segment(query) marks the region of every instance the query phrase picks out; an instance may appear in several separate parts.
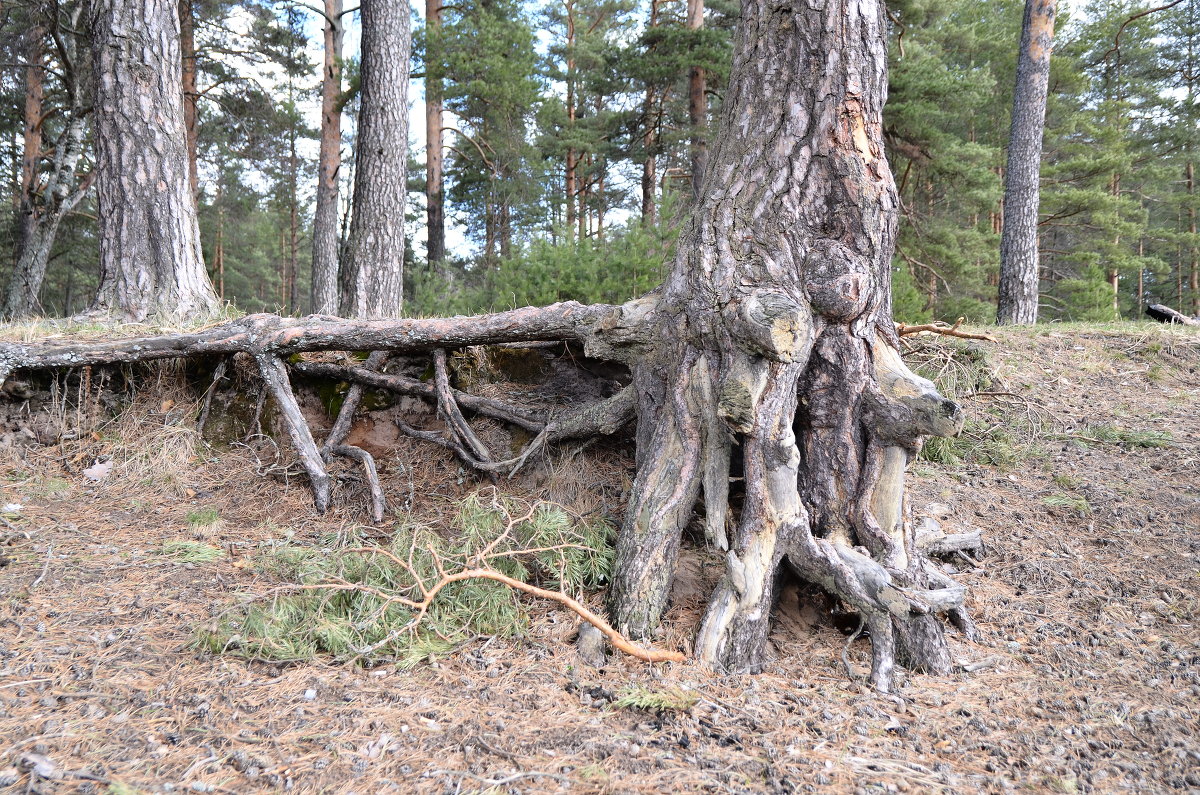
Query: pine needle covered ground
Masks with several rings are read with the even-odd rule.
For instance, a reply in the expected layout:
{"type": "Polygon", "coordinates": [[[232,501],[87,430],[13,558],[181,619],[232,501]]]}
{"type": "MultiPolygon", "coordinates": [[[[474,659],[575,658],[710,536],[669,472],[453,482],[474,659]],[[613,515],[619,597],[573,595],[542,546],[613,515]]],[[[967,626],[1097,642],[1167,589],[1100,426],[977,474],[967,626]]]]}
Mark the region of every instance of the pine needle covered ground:
{"type": "MultiPolygon", "coordinates": [[[[440,449],[384,434],[386,408],[359,440],[374,445],[394,515],[380,528],[363,524],[364,488],[349,467],[340,473],[332,511],[319,517],[287,454],[262,439],[212,445],[193,431],[203,383],[188,385],[167,367],[134,392],[110,380],[104,400],[65,380],[53,400],[9,394],[4,405],[0,485],[0,785],[45,792],[319,792],[413,792],[912,791],[1156,791],[1200,788],[1200,356],[1200,336],[1157,326],[998,329],[996,344],[917,338],[909,358],[969,408],[965,435],[933,449],[913,467],[911,498],[918,521],[935,520],[945,532],[983,531],[985,553],[952,562],[968,586],[983,638],[975,645],[952,639],[961,671],[949,677],[906,676],[894,699],[847,678],[840,655],[853,626],[791,585],[783,588],[770,665],[759,676],[719,677],[689,664],[653,666],[615,655],[602,670],[585,665],[573,647],[577,615],[489,583],[461,583],[417,627],[362,655],[413,615],[366,592],[295,591],[294,586],[340,581],[415,593],[401,559],[432,579],[438,565],[461,566],[514,518],[534,510],[502,546],[505,571],[553,589],[562,585],[594,610],[602,609],[607,540],[621,512],[632,461],[622,439],[556,453],[515,481],[480,486],[440,449]]],[[[690,541],[659,647],[685,650],[723,562],[690,541]]],[[[866,673],[870,645],[860,638],[846,653],[856,677],[866,673]]]]}

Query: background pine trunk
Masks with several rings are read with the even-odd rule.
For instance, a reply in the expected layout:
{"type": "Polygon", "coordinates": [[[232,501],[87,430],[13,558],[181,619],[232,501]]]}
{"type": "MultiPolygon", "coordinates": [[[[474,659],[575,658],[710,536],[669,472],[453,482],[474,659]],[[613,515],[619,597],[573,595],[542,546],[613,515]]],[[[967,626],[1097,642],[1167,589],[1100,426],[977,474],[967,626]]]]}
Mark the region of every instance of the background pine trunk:
{"type": "Polygon", "coordinates": [[[1027,0],[1022,28],[1007,164],[1005,172],[1004,223],[1001,239],[999,296],[997,314],[997,323],[1033,324],[1037,321],[1039,276],[1038,239],[1038,215],[1040,191],[1040,168],[1056,4],[1055,0],[1027,0]]]}
{"type": "Polygon", "coordinates": [[[94,308],[140,321],[152,316],[195,319],[213,314],[219,306],[203,265],[193,194],[190,189],[184,119],[177,5],[169,0],[97,0],[92,9],[93,49],[96,88],[95,118],[97,187],[101,281],[94,308]]]}
{"type": "Polygon", "coordinates": [[[408,145],[407,89],[409,76],[410,22],[407,4],[376,0],[366,0],[361,7],[362,30],[361,105],[356,154],[353,212],[345,261],[342,270],[341,314],[348,317],[378,318],[399,316],[403,298],[404,222],[408,145]]]}

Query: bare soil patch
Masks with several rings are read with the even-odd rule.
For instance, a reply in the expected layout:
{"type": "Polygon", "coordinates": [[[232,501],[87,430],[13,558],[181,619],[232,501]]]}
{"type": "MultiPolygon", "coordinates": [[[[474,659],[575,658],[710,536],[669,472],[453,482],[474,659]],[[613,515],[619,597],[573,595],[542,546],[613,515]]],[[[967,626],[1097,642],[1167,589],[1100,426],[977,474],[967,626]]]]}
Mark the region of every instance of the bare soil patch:
{"type": "MultiPolygon", "coordinates": [[[[0,526],[0,784],[21,792],[664,792],[1200,791],[1200,337],[1166,329],[1131,326],[996,331],[999,344],[936,341],[923,345],[974,345],[985,354],[992,383],[966,399],[982,439],[993,418],[1022,432],[1010,457],[966,452],[955,464],[916,463],[909,483],[917,519],[932,515],[948,533],[982,528],[988,551],[977,563],[956,562],[982,635],[975,645],[951,636],[961,672],[944,678],[905,674],[892,698],[847,678],[840,656],[851,626],[794,587],[783,589],[769,668],[757,676],[719,676],[689,664],[652,666],[615,657],[601,670],[583,664],[571,643],[578,624],[574,614],[534,603],[529,632],[515,640],[479,638],[415,669],[247,661],[193,650],[194,631],[241,594],[278,584],[245,564],[257,549],[287,538],[330,544],[363,520],[361,485],[347,476],[335,490],[335,509],[317,517],[306,485],[275,460],[270,445],[211,450],[189,428],[196,398],[165,382],[137,393],[134,407],[114,426],[100,422],[106,407],[85,402],[67,412],[7,395],[0,462],[0,504],[17,503],[0,526]],[[171,541],[200,541],[221,551],[216,560],[189,562],[166,552],[171,541]],[[616,705],[656,696],[678,705],[661,711],[616,705]],[[83,471],[109,455],[114,468],[99,481],[83,471]],[[214,510],[221,522],[197,527],[195,513],[214,510]],[[48,444],[64,427],[83,430],[48,444]]],[[[359,431],[375,446],[391,503],[435,522],[477,485],[446,452],[364,425],[359,431]]],[[[628,446],[619,439],[565,453],[503,488],[618,517],[629,474],[628,446]]],[[[694,546],[686,554],[660,647],[686,649],[722,561],[694,546]]],[[[868,669],[869,643],[861,638],[847,652],[857,677],[868,669]]]]}

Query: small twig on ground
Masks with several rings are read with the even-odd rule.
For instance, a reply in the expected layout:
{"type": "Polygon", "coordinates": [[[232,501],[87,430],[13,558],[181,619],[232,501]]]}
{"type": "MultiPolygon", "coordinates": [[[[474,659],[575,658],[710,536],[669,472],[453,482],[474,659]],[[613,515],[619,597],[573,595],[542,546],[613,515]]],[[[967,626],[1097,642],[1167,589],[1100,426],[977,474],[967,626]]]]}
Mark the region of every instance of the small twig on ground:
{"type": "Polygon", "coordinates": [[[38,577],[31,583],[28,590],[31,591],[40,585],[46,578],[52,557],[53,547],[52,543],[48,545],[46,555],[46,560],[42,570],[38,577]]]}
{"type": "Polygon", "coordinates": [[[499,779],[491,779],[466,771],[438,770],[433,772],[437,775],[459,776],[474,779],[490,787],[499,787],[524,778],[542,777],[555,779],[562,782],[570,783],[570,779],[559,774],[533,771],[521,772],[499,779]]]}
{"type": "Polygon", "coordinates": [[[967,339],[982,340],[993,342],[998,341],[993,337],[986,334],[979,334],[958,330],[966,318],[959,317],[953,325],[940,321],[925,324],[911,325],[900,323],[896,324],[898,335],[902,337],[925,332],[967,339]]]}

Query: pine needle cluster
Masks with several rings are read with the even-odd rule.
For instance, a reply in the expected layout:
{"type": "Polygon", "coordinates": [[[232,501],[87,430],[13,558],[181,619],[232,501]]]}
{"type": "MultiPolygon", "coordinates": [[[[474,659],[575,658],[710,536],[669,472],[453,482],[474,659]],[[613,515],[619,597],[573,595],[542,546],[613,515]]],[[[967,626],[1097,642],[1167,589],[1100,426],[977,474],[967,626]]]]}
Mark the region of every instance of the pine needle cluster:
{"type": "Polygon", "coordinates": [[[212,652],[276,661],[305,660],[321,654],[371,664],[394,662],[406,667],[451,651],[478,636],[519,636],[528,625],[528,612],[520,594],[502,583],[478,577],[445,583],[457,573],[482,567],[530,584],[576,596],[606,583],[612,566],[614,528],[603,522],[570,515],[562,506],[543,502],[529,503],[487,492],[471,495],[459,505],[450,540],[420,523],[402,523],[388,545],[369,544],[354,536],[335,547],[285,544],[259,555],[253,565],[261,573],[289,583],[243,599],[197,633],[197,646],[212,652]]]}

